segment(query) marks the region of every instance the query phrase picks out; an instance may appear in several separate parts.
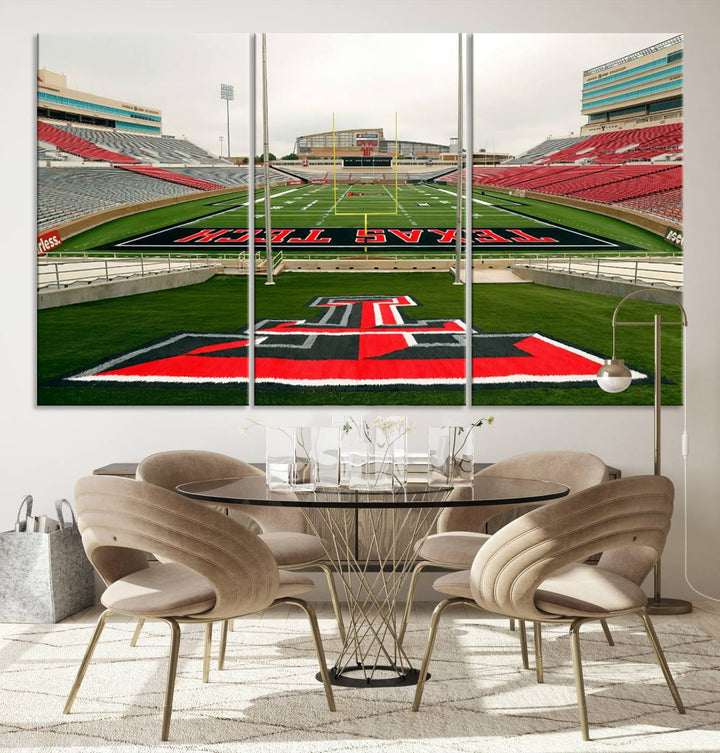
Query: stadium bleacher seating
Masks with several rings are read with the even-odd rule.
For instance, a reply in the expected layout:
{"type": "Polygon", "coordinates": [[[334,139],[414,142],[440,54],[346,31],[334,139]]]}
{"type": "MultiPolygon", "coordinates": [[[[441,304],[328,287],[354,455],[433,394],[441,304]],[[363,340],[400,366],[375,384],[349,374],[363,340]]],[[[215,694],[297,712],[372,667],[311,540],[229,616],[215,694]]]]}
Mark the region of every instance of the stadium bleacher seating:
{"type": "Polygon", "coordinates": [[[153,136],[133,134],[107,129],[96,129],[64,124],[52,124],[56,128],[93,144],[100,148],[128,156],[133,162],[167,164],[232,164],[227,161],[209,154],[185,139],[177,139],[167,136],[153,136]]]}
{"type": "Polygon", "coordinates": [[[38,230],[42,231],[72,219],[105,209],[195,193],[195,189],[153,178],[107,167],[60,167],[56,168],[40,167],[38,171],[38,193],[37,206],[38,230]]]}
{"type": "MultiPolygon", "coordinates": [[[[248,186],[248,168],[241,166],[217,166],[209,167],[188,167],[174,168],[173,172],[199,179],[213,182],[223,187],[248,186]]],[[[285,182],[289,179],[288,175],[270,168],[270,182],[274,184],[285,182]]],[[[260,183],[263,179],[262,166],[256,166],[256,180],[260,183]]]]}
{"type": "Polygon", "coordinates": [[[473,183],[477,185],[499,186],[612,203],[621,200],[678,187],[682,184],[682,170],[681,166],[664,164],[650,165],[629,164],[614,166],[521,166],[509,168],[473,168],[473,183]]]}
{"type": "Polygon", "coordinates": [[[89,160],[116,163],[135,163],[135,159],[124,154],[114,152],[98,146],[93,143],[73,134],[66,130],[42,121],[38,121],[38,139],[53,145],[62,150],[89,160]]]}
{"type": "Polygon", "coordinates": [[[550,138],[519,156],[508,160],[502,163],[508,165],[515,165],[526,164],[534,162],[542,157],[550,156],[575,144],[585,139],[585,137],[569,137],[556,139],[550,138]]]}
{"type": "MultiPolygon", "coordinates": [[[[248,168],[217,158],[183,139],[131,134],[112,130],[38,121],[38,221],[40,230],[103,209],[210,190],[248,186],[248,168]],[[83,165],[85,161],[105,164],[102,168],[83,165]],[[65,165],[50,167],[45,165],[61,162],[65,165]]],[[[472,173],[474,185],[531,191],[623,206],[676,221],[682,220],[682,166],[673,160],[682,160],[682,124],[664,125],[610,132],[590,136],[548,140],[500,166],[474,166],[472,173]]],[[[307,180],[331,180],[331,167],[320,165],[307,167],[283,164],[282,171],[270,168],[270,182],[281,185],[295,177],[307,180]]],[[[457,171],[447,174],[448,165],[416,165],[403,169],[402,164],[397,175],[400,182],[437,179],[451,184],[457,181],[457,171]]],[[[396,176],[392,170],[338,169],[334,173],[339,182],[378,180],[391,181],[396,176]]],[[[261,165],[255,174],[258,184],[264,179],[261,165]]]]}
{"type": "Polygon", "coordinates": [[[162,168],[154,167],[143,165],[123,165],[119,168],[162,180],[184,185],[201,190],[216,190],[224,187],[223,185],[162,168]]]}
{"type": "Polygon", "coordinates": [[[607,203],[616,203],[622,200],[636,198],[682,187],[682,166],[667,167],[633,175],[631,171],[633,166],[623,166],[623,172],[628,172],[623,178],[601,185],[571,192],[569,195],[578,198],[607,203]]]}
{"type": "MultiPolygon", "coordinates": [[[[618,204],[633,209],[677,221],[682,221],[682,167],[678,165],[630,165],[581,167],[543,166],[539,168],[527,166],[509,167],[477,167],[473,169],[473,184],[490,188],[499,187],[558,195],[609,204],[618,204]]],[[[444,182],[455,183],[458,177],[456,173],[442,178],[444,182]]]]}
{"type": "Polygon", "coordinates": [[[675,188],[661,193],[651,194],[636,198],[625,200],[619,203],[631,209],[651,214],[678,222],[682,222],[683,216],[683,201],[681,188],[675,188]]]}
{"type": "Polygon", "coordinates": [[[680,157],[682,146],[682,124],[677,123],[601,133],[581,140],[557,152],[545,155],[534,161],[539,164],[587,162],[594,164],[626,163],[633,161],[647,161],[665,155],[680,157]]]}
{"type": "MultiPolygon", "coordinates": [[[[617,204],[675,221],[682,220],[682,157],[682,124],[678,123],[602,133],[585,138],[549,139],[521,155],[498,166],[475,166],[472,173],[474,185],[531,191],[609,204],[617,204]]],[[[457,172],[442,178],[445,182],[456,183],[457,172]]]]}

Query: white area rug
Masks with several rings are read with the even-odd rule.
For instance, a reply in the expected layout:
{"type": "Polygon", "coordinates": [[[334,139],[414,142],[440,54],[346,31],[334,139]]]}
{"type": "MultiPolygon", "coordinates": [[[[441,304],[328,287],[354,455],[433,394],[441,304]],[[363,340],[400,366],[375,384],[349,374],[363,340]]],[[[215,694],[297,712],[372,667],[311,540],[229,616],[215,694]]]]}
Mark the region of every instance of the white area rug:
{"type": "MultiPolygon", "coordinates": [[[[230,638],[225,671],[213,670],[209,685],[201,682],[202,628],[184,626],[169,743],[159,743],[159,738],[169,642],[166,627],[149,623],[136,649],[129,646],[133,624],[112,622],[106,629],[70,716],[60,714],[93,626],[86,623],[17,627],[0,639],[0,751],[167,751],[307,753],[351,751],[497,753],[593,753],[597,751],[718,753],[720,749],[720,644],[694,627],[655,623],[688,714],[678,715],[642,629],[629,622],[611,626],[617,646],[609,648],[598,626],[587,626],[581,635],[592,742],[581,742],[567,628],[544,628],[545,684],[537,685],[533,671],[521,670],[518,635],[509,631],[505,620],[454,618],[450,609],[443,621],[420,713],[410,712],[414,688],[364,689],[335,688],[337,713],[328,712],[322,687],[314,678],[317,666],[306,622],[298,615],[272,611],[261,617],[239,619],[230,638]]],[[[409,655],[420,658],[427,628],[424,622],[413,627],[408,636],[409,655]]],[[[336,629],[331,618],[322,618],[321,626],[330,662],[337,651],[336,629]]]]}

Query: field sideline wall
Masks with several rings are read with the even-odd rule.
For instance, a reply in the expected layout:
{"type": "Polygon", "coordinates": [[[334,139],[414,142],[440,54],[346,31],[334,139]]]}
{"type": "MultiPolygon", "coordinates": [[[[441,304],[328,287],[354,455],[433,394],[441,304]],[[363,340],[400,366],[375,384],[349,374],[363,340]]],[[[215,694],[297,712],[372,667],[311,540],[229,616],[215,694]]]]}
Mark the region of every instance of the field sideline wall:
{"type": "Polygon", "coordinates": [[[149,210],[185,203],[207,197],[210,198],[240,191],[247,190],[247,186],[237,186],[210,191],[200,191],[196,193],[183,196],[173,197],[122,206],[96,212],[59,224],[53,228],[49,228],[57,231],[63,241],[67,240],[80,233],[116,219],[149,210]]]}
{"type": "MultiPolygon", "coordinates": [[[[604,295],[622,298],[631,293],[646,291],[643,296],[638,296],[639,299],[659,303],[667,303],[667,296],[662,292],[657,292],[648,289],[648,284],[638,284],[626,281],[603,278],[597,278],[581,276],[564,272],[534,268],[520,264],[513,264],[512,269],[513,273],[522,279],[540,285],[598,295],[604,295]]],[[[683,291],[658,285],[656,290],[669,292],[682,303],[683,299],[683,291]]]]}
{"type": "MultiPolygon", "coordinates": [[[[653,217],[643,213],[613,205],[607,205],[571,198],[531,191],[525,191],[524,197],[576,208],[617,219],[647,230],[664,238],[668,227],[682,232],[682,225],[671,221],[653,217]]],[[[484,184],[476,184],[474,187],[512,195],[513,189],[492,186],[484,184]]]]}
{"type": "Polygon", "coordinates": [[[203,283],[222,271],[222,267],[205,268],[175,271],[167,273],[106,282],[98,282],[80,287],[69,287],[56,290],[40,290],[37,295],[37,309],[41,310],[76,304],[110,299],[161,291],[203,283]]]}

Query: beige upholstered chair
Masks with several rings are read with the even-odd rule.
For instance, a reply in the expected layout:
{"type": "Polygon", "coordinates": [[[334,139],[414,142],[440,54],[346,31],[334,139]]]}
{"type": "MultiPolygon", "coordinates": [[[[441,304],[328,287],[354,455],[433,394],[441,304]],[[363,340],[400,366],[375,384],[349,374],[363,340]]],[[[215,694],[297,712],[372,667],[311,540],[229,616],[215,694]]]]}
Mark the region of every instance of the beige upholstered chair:
{"type": "MultiPolygon", "coordinates": [[[[454,570],[468,570],[480,548],[489,540],[490,534],[484,532],[487,523],[497,516],[520,514],[537,506],[533,504],[513,507],[508,505],[460,507],[445,507],[438,520],[437,532],[416,545],[420,561],[416,564],[409,584],[407,600],[398,640],[402,641],[410,615],[419,574],[427,567],[439,567],[454,570]]],[[[594,455],[583,452],[563,450],[550,450],[524,453],[498,462],[478,472],[476,476],[504,477],[553,481],[567,485],[571,494],[608,481],[608,471],[604,462],[594,455]]],[[[525,622],[520,621],[520,633],[523,668],[529,668],[525,622]]],[[[470,494],[470,489],[461,487],[451,492],[451,498],[470,494]]],[[[535,643],[541,640],[539,624],[535,624],[535,643]]],[[[612,639],[605,623],[602,624],[608,641],[612,646],[612,639]]],[[[538,681],[542,681],[542,666],[537,664],[538,681]]],[[[514,619],[510,627],[514,630],[514,619]]]]}
{"type": "MultiPolygon", "coordinates": [[[[345,640],[345,632],[331,566],[323,561],[326,556],[324,547],[317,537],[307,533],[307,526],[300,508],[290,507],[251,505],[243,505],[229,511],[230,516],[238,515],[243,524],[255,524],[259,536],[272,552],[280,570],[294,570],[310,567],[319,567],[325,574],[341,638],[345,640]]],[[[221,454],[207,451],[190,450],[161,452],[149,456],[140,462],[136,474],[137,479],[174,491],[179,484],[208,479],[229,478],[265,475],[262,471],[244,461],[221,454]]],[[[222,628],[218,668],[223,669],[228,626],[226,621],[222,628]]],[[[134,646],[143,626],[140,621],[132,641],[134,646]]]]}
{"type": "Polygon", "coordinates": [[[75,494],[78,523],[87,555],[107,586],[101,600],[106,609],[100,617],[79,669],[64,710],[67,715],[70,711],[104,626],[110,616],[117,614],[161,621],[167,624],[171,633],[171,646],[161,739],[168,740],[179,647],[181,622],[205,623],[206,628],[214,622],[261,611],[278,604],[291,604],[303,609],[309,618],[329,709],[336,710],[314,610],[309,603],[294,597],[313,588],[312,580],[299,574],[279,571],[271,551],[254,533],[220,512],[153,485],[130,479],[104,476],[92,476],[79,479],[75,494]],[[163,560],[149,567],[146,555],[151,550],[163,560]]]}
{"type": "Polygon", "coordinates": [[[434,611],[413,707],[418,711],[440,616],[447,607],[456,604],[472,605],[502,615],[536,622],[569,623],[581,728],[584,740],[589,738],[578,629],[588,621],[636,613],[643,623],[679,712],[684,714],[684,708],[646,609],[647,599],[640,585],[663,550],[672,514],[674,490],[671,482],[663,476],[639,476],[604,483],[530,512],[498,531],[478,552],[470,570],[451,573],[440,578],[434,584],[435,589],[452,597],[441,602],[434,611]],[[597,566],[584,563],[587,558],[603,551],[597,566]]]}

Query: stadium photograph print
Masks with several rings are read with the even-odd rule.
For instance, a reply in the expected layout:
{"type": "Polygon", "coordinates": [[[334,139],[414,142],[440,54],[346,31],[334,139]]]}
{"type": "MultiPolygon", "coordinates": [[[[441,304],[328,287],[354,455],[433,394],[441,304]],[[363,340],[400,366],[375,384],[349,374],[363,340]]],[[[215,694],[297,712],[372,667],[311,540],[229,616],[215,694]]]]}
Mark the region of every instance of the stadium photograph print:
{"type": "Polygon", "coordinates": [[[38,404],[248,404],[248,248],[173,243],[167,235],[193,236],[197,219],[222,216],[241,229],[248,225],[248,35],[41,35],[39,39],[38,105],[38,404]]]}
{"type": "MultiPolygon", "coordinates": [[[[473,254],[472,318],[472,398],[474,404],[653,404],[654,358],[652,327],[618,327],[617,350],[632,372],[632,389],[610,395],[597,388],[596,375],[604,360],[614,356],[612,324],[615,307],[628,294],[635,296],[623,306],[619,319],[653,323],[654,313],[677,322],[683,287],[682,232],[682,34],[478,34],[474,41],[474,137],[471,185],[473,254]],[[638,293],[642,288],[659,291],[647,295],[638,293]]],[[[678,404],[682,402],[682,327],[662,327],[663,403],[678,404]]]]}
{"type": "MultiPolygon", "coordinates": [[[[38,404],[467,405],[651,404],[653,400],[653,339],[648,327],[621,329],[617,350],[632,371],[632,389],[611,396],[597,388],[596,373],[613,352],[612,311],[625,296],[650,287],[623,306],[623,318],[678,320],[682,298],[682,34],[290,34],[161,37],[40,36],[38,79],[38,404]],[[528,88],[529,78],[549,84],[528,88]],[[257,99],[249,99],[253,75],[257,99]]],[[[682,327],[662,331],[663,403],[682,402],[682,327]]]]}

